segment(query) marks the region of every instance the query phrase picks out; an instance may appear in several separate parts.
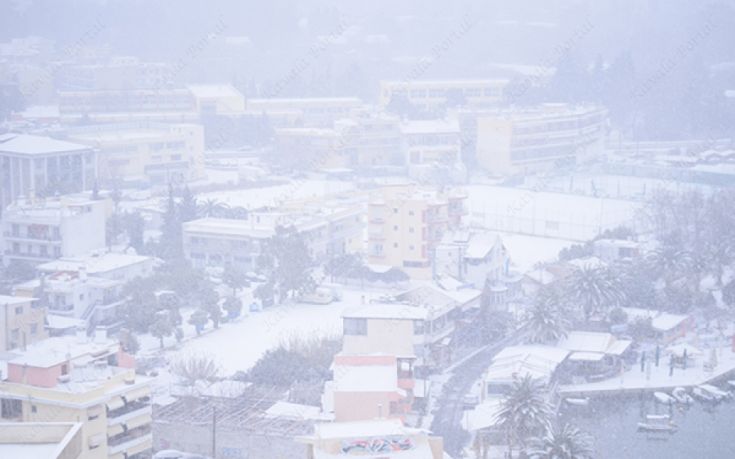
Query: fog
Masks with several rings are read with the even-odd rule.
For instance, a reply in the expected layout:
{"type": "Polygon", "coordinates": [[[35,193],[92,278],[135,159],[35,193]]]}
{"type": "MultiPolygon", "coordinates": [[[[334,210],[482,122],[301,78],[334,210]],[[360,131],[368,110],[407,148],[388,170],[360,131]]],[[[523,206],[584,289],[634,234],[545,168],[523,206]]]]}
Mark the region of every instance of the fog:
{"type": "Polygon", "coordinates": [[[735,455],[730,426],[735,416],[735,11],[733,2],[672,0],[374,1],[6,0],[0,3],[0,458],[117,459],[540,458],[727,458],[735,455]]]}

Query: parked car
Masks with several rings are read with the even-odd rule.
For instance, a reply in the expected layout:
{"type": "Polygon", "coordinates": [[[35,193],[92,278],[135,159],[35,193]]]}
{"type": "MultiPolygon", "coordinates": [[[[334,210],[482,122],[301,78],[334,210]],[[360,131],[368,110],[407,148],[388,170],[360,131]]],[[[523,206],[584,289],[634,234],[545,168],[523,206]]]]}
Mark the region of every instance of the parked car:
{"type": "Polygon", "coordinates": [[[339,295],[333,289],[324,287],[320,287],[312,292],[303,294],[299,297],[299,301],[304,303],[315,304],[328,304],[334,301],[339,299],[339,295]]]}
{"type": "Polygon", "coordinates": [[[156,453],[152,456],[152,459],[212,459],[208,456],[205,456],[197,454],[183,452],[176,450],[163,450],[156,453]]]}

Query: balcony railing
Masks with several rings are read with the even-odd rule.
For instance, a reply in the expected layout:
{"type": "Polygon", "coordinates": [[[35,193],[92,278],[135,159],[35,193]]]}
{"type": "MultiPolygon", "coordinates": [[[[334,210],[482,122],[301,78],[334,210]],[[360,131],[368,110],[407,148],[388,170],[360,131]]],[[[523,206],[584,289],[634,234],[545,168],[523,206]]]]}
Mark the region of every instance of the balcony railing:
{"type": "Polygon", "coordinates": [[[125,421],[147,414],[152,414],[152,407],[146,403],[132,403],[123,408],[111,412],[108,416],[108,425],[113,425],[125,422],[125,421]]]}
{"type": "Polygon", "coordinates": [[[108,441],[108,454],[111,455],[126,451],[140,445],[147,443],[152,443],[152,433],[149,432],[145,434],[137,436],[130,436],[126,435],[118,439],[108,441]]]}

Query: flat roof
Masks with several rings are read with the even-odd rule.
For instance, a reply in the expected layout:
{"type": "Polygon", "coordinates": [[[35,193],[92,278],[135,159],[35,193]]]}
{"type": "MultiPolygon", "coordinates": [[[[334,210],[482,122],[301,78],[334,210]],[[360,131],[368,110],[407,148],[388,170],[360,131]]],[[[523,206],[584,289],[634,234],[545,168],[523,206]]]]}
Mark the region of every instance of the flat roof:
{"type": "Polygon", "coordinates": [[[87,274],[97,274],[123,268],[148,261],[154,260],[148,256],[127,254],[112,252],[106,252],[98,255],[91,255],[80,257],[68,257],[62,258],[46,263],[37,266],[37,270],[46,272],[65,271],[79,271],[80,268],[86,268],[87,274]]]}
{"type": "Polygon", "coordinates": [[[422,432],[422,430],[405,427],[399,419],[386,419],[380,420],[325,423],[316,424],[314,428],[316,437],[320,439],[336,439],[358,437],[378,437],[396,435],[410,435],[422,432]]]}
{"type": "Polygon", "coordinates": [[[236,97],[242,98],[244,96],[235,87],[230,84],[198,84],[196,85],[187,85],[188,89],[193,93],[195,97],[202,98],[236,97]]]}
{"type": "Polygon", "coordinates": [[[379,319],[412,320],[425,320],[428,316],[428,310],[422,307],[393,303],[371,303],[371,304],[345,311],[342,315],[343,318],[356,318],[379,319]]]}
{"type": "Polygon", "coordinates": [[[36,301],[36,298],[15,296],[0,295],[0,304],[3,305],[9,305],[9,306],[25,304],[31,302],[36,301]]]}
{"type": "Polygon", "coordinates": [[[55,457],[55,453],[58,445],[57,443],[0,443],[0,457],[5,458],[41,459],[47,459],[55,457]]]}
{"type": "Polygon", "coordinates": [[[40,136],[25,134],[10,134],[0,135],[0,153],[4,153],[28,155],[39,155],[87,151],[91,151],[90,146],[60,140],[49,137],[40,136]]]}
{"type": "Polygon", "coordinates": [[[75,336],[62,336],[58,337],[51,337],[41,341],[28,345],[25,351],[13,350],[17,356],[8,361],[9,364],[20,365],[26,365],[35,367],[48,368],[64,362],[68,360],[75,360],[89,355],[93,355],[116,351],[119,345],[114,339],[106,339],[99,341],[89,338],[81,339],[75,336]]]}

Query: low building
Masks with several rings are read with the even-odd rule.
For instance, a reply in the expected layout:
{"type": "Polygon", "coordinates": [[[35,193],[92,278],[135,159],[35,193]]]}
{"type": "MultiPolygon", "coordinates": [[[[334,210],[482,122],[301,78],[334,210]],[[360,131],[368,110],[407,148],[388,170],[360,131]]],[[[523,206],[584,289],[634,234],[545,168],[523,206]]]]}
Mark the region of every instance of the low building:
{"type": "Polygon", "coordinates": [[[217,114],[240,113],[245,110],[245,100],[243,94],[230,84],[201,84],[199,85],[189,85],[188,88],[194,96],[197,108],[202,114],[217,114]]]}
{"type": "Polygon", "coordinates": [[[302,121],[304,127],[312,127],[331,128],[336,120],[349,117],[353,111],[361,108],[363,103],[358,97],[317,97],[313,98],[279,98],[247,99],[245,110],[258,113],[264,113],[268,116],[281,116],[285,113],[297,114],[302,121]]]}
{"type": "Polygon", "coordinates": [[[510,81],[505,79],[448,79],[444,80],[418,80],[380,81],[379,105],[384,108],[388,106],[392,100],[399,98],[406,98],[410,104],[422,111],[435,112],[445,109],[450,104],[454,106],[459,105],[465,105],[477,107],[490,107],[498,105],[503,99],[505,89],[510,81]]]}
{"type": "Polygon", "coordinates": [[[466,230],[459,230],[446,233],[437,247],[435,253],[435,275],[447,275],[469,284],[476,289],[483,289],[488,281],[493,284],[503,284],[511,276],[510,265],[510,256],[499,235],[495,233],[486,232],[472,233],[466,230]]]}
{"type": "Polygon", "coordinates": [[[573,379],[581,377],[589,381],[595,381],[607,378],[622,371],[623,360],[624,356],[632,344],[631,340],[618,339],[613,335],[609,333],[578,331],[572,331],[558,342],[558,348],[569,350],[570,354],[566,364],[573,379]]]}
{"type": "Polygon", "coordinates": [[[663,344],[668,344],[681,337],[684,337],[689,331],[694,330],[694,317],[684,314],[674,314],[655,310],[636,308],[622,308],[627,315],[628,325],[640,320],[649,321],[654,333],[654,339],[663,344]]]}
{"type": "Polygon", "coordinates": [[[278,227],[294,227],[298,233],[302,234],[312,259],[323,260],[349,252],[361,245],[363,228],[362,209],[354,206],[332,207],[326,206],[311,213],[306,205],[299,210],[286,209],[278,211],[251,212],[245,220],[206,218],[186,222],[183,226],[184,242],[184,252],[188,259],[197,267],[223,267],[229,264],[234,264],[245,270],[257,270],[257,257],[261,253],[264,243],[275,234],[278,227]]]}
{"type": "Polygon", "coordinates": [[[36,268],[39,273],[54,274],[63,272],[74,273],[85,272],[90,277],[102,278],[125,283],[137,278],[145,278],[153,274],[157,261],[154,257],[124,253],[102,251],[83,256],[63,257],[50,262],[38,265],[36,268]]]}
{"type": "Polygon", "coordinates": [[[98,335],[92,341],[83,336],[50,338],[32,345],[22,352],[16,351],[7,364],[8,373],[0,384],[0,418],[6,422],[81,422],[81,459],[141,459],[149,456],[152,445],[151,428],[150,380],[135,374],[133,358],[121,350],[118,342],[98,335]]]}
{"type": "Polygon", "coordinates": [[[344,167],[348,165],[350,159],[342,152],[346,142],[336,130],[329,128],[281,128],[275,130],[275,154],[278,161],[285,166],[309,170],[324,168],[344,167]]]}
{"type": "Polygon", "coordinates": [[[47,309],[49,317],[58,316],[73,319],[81,319],[86,326],[104,325],[109,326],[116,325],[119,320],[119,309],[124,305],[125,301],[121,294],[123,282],[99,277],[90,277],[83,269],[77,272],[59,272],[48,274],[42,274],[40,278],[22,283],[14,287],[14,294],[19,297],[34,296],[43,299],[39,302],[47,309]]]}
{"type": "Polygon", "coordinates": [[[514,382],[517,378],[529,377],[541,385],[548,386],[555,381],[557,368],[564,362],[570,353],[568,350],[551,346],[533,345],[507,347],[500,351],[493,359],[492,363],[483,376],[481,399],[496,398],[504,396],[511,389],[514,382]]]}
{"type": "MultiPolygon", "coordinates": [[[[553,167],[583,162],[599,157],[603,151],[607,128],[607,110],[593,106],[583,106],[575,107],[562,104],[547,104],[536,108],[513,110],[479,112],[475,114],[476,140],[475,160],[479,166],[490,174],[499,175],[527,174],[546,170],[553,167]]],[[[467,136],[474,136],[470,131],[467,136]]]]}
{"type": "Polygon", "coordinates": [[[165,124],[149,122],[134,122],[130,123],[104,124],[67,129],[63,134],[65,138],[78,143],[88,145],[98,151],[98,180],[104,184],[111,184],[119,181],[131,184],[149,184],[164,185],[173,181],[180,182],[198,179],[204,177],[204,132],[202,126],[195,124],[165,124]]]}
{"type": "Polygon", "coordinates": [[[24,347],[46,338],[45,322],[46,312],[35,298],[0,295],[0,353],[24,347]]]}
{"type": "Polygon", "coordinates": [[[383,113],[377,113],[365,111],[356,111],[351,118],[336,120],[334,129],[341,134],[343,145],[342,152],[348,160],[349,167],[358,169],[365,168],[375,169],[380,168],[403,168],[407,162],[402,142],[402,137],[399,118],[383,113]]]}
{"type": "Polygon", "coordinates": [[[306,459],[322,459],[359,457],[389,459],[441,459],[445,458],[442,438],[428,435],[425,430],[405,427],[400,420],[388,419],[377,419],[368,421],[324,423],[315,425],[313,434],[299,437],[299,441],[307,445],[306,459]]]}
{"type": "Polygon", "coordinates": [[[200,114],[194,94],[186,88],[150,88],[148,89],[128,89],[110,90],[106,89],[69,91],[59,91],[58,95],[61,120],[63,124],[94,123],[158,122],[170,122],[177,123],[198,122],[200,114]]]}
{"type": "Polygon", "coordinates": [[[95,150],[87,145],[40,136],[23,134],[0,134],[0,215],[5,208],[20,197],[30,198],[34,196],[52,196],[57,193],[69,193],[85,191],[93,189],[97,174],[97,162],[95,150]]]}
{"type": "Polygon", "coordinates": [[[410,364],[403,364],[406,368],[399,367],[398,359],[394,356],[374,354],[370,355],[357,355],[337,354],[332,364],[333,380],[325,382],[322,404],[324,413],[332,413],[336,422],[368,420],[384,417],[403,418],[411,409],[413,398],[413,380],[410,364]]]}
{"type": "Polygon", "coordinates": [[[640,244],[634,241],[621,239],[598,239],[593,242],[593,253],[603,261],[609,263],[617,260],[634,258],[640,254],[640,244]]]}
{"type": "Polygon", "coordinates": [[[6,266],[14,260],[35,264],[48,262],[59,258],[85,255],[96,250],[103,249],[106,245],[106,225],[108,202],[104,200],[92,200],[85,198],[69,197],[29,200],[20,200],[6,208],[2,221],[3,261],[6,266]]]}
{"type": "Polygon", "coordinates": [[[82,448],[81,423],[73,422],[0,422],[0,457],[6,458],[71,459],[80,459],[82,455],[82,448]]]}

